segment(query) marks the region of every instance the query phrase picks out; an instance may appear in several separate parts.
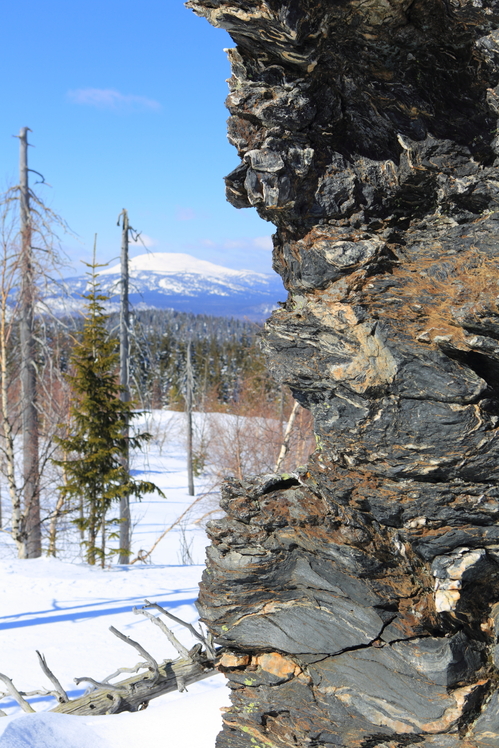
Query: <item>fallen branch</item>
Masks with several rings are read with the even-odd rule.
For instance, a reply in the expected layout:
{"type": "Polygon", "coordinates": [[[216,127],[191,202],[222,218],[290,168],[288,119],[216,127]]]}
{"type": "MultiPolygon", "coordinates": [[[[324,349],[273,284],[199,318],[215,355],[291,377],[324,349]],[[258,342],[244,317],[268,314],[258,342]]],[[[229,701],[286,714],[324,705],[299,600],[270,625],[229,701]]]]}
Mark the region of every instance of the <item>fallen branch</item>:
{"type": "MultiPolygon", "coordinates": [[[[51,695],[60,703],[50,711],[81,716],[113,714],[125,711],[136,711],[146,708],[151,699],[176,690],[185,691],[187,685],[215,674],[221,653],[221,649],[215,650],[211,636],[198,632],[192,625],[178,618],[157,604],[146,600],[143,609],[133,609],[134,613],[143,615],[160,628],[181,655],[177,660],[166,660],[160,664],[138,643],[111,626],[110,630],[113,634],[138,651],[144,659],[132,668],[118,668],[113,674],[100,681],[88,676],[73,679],[77,685],[84,681],[91,686],[82,697],[70,700],[60,683],[47,664],[44,656],[37,651],[40,664],[43,671],[56,689],[52,691],[40,690],[25,693],[17,689],[10,678],[0,673],[0,682],[4,682],[8,693],[0,693],[0,701],[7,697],[13,697],[26,713],[36,712],[25,698],[36,695],[51,695]],[[155,608],[162,614],[187,628],[200,642],[189,650],[181,644],[173,633],[159,618],[146,611],[145,608],[155,608]],[[109,682],[122,673],[137,673],[141,670],[149,670],[115,683],[109,682]]],[[[0,709],[0,717],[6,715],[0,709]]]]}
{"type": "Polygon", "coordinates": [[[81,716],[94,715],[101,715],[129,711],[134,712],[145,708],[149,701],[162,695],[177,690],[183,690],[185,686],[211,676],[217,672],[216,667],[218,660],[206,660],[199,662],[193,662],[189,659],[180,659],[176,661],[165,661],[158,666],[158,676],[155,681],[140,675],[122,681],[114,685],[102,683],[91,693],[79,698],[57,706],[50,711],[81,716]],[[119,695],[119,701],[114,697],[119,695]]]}
{"type": "Polygon", "coordinates": [[[131,668],[124,667],[122,668],[118,668],[115,672],[103,679],[102,683],[104,686],[109,684],[112,679],[123,673],[136,673],[142,669],[148,669],[150,665],[141,662],[131,668]]]}
{"type": "Polygon", "coordinates": [[[159,676],[159,669],[158,664],[154,658],[138,643],[133,640],[120,632],[114,627],[110,625],[109,629],[112,633],[123,641],[136,649],[144,658],[144,659],[149,665],[148,669],[153,673],[153,680],[159,676]]]}
{"type": "Polygon", "coordinates": [[[139,609],[134,607],[133,610],[134,614],[141,614],[145,616],[160,628],[177,651],[181,657],[188,658],[189,656],[189,652],[178,640],[175,636],[161,620],[153,615],[143,608],[139,609]]]}
{"type": "Polygon", "coordinates": [[[69,700],[67,695],[56,676],[53,673],[48,666],[45,658],[37,649],[36,651],[40,665],[44,673],[53,685],[57,694],[57,698],[61,703],[65,703],[69,700]]]}
{"type": "Polygon", "coordinates": [[[7,688],[9,693],[17,702],[26,713],[34,713],[35,711],[27,701],[23,698],[23,694],[17,690],[12,681],[12,680],[5,675],[0,673],[0,681],[2,681],[7,688]]]}
{"type": "MultiPolygon", "coordinates": [[[[156,603],[152,603],[146,599],[144,608],[154,608],[175,622],[187,628],[196,639],[200,640],[205,645],[207,652],[210,657],[215,657],[215,653],[213,647],[213,643],[209,635],[206,637],[201,633],[199,632],[190,624],[177,617],[156,603]]],[[[138,610],[134,608],[134,613],[138,610]]]]}

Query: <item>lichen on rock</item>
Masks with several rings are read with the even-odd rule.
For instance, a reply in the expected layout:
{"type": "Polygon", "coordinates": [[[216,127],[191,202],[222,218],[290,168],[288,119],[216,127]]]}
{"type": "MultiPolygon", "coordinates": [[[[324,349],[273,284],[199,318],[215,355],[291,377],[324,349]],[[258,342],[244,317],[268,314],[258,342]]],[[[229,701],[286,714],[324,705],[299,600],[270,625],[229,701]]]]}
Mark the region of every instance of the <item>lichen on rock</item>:
{"type": "Polygon", "coordinates": [[[232,690],[232,708],[226,712],[217,748],[346,747],[497,748],[499,744],[498,690],[499,584],[499,251],[499,1],[489,0],[189,0],[188,7],[230,33],[237,47],[230,51],[229,138],[241,161],[226,178],[227,198],[236,208],[253,207],[275,225],[273,266],[283,279],[289,298],[267,321],[264,342],[271,370],[313,414],[318,445],[306,468],[289,477],[268,476],[226,483],[222,497],[226,518],[210,523],[211,544],[198,604],[204,620],[227,652],[221,664],[232,690]]]}

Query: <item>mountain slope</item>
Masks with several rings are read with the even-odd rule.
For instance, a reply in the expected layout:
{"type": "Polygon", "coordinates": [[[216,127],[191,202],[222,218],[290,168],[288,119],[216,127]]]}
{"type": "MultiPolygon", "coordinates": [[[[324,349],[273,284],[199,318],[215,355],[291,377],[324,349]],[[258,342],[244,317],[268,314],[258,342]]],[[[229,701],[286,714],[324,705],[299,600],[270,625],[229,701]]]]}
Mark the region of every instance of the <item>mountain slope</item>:
{"type": "MultiPolygon", "coordinates": [[[[181,311],[219,316],[243,317],[257,321],[264,319],[276,305],[278,301],[286,298],[280,277],[246,270],[234,270],[181,253],[155,253],[141,254],[130,260],[130,302],[136,307],[172,308],[181,311]]],[[[54,294],[50,299],[60,311],[73,310],[81,305],[81,296],[87,287],[87,277],[83,275],[64,279],[64,284],[69,295],[69,300],[63,298],[60,293],[54,294]]],[[[114,297],[109,306],[116,309],[119,300],[120,264],[101,270],[99,275],[101,286],[104,292],[114,297]]]]}

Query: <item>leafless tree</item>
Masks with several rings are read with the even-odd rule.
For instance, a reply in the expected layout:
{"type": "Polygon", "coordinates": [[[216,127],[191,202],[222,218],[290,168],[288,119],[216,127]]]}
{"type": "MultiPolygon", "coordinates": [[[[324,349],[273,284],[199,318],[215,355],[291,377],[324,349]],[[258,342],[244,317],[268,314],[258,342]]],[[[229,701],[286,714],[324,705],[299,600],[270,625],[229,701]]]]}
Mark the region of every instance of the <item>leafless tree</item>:
{"type": "Polygon", "coordinates": [[[22,128],[20,134],[20,183],[6,191],[0,198],[0,431],[1,469],[5,477],[11,506],[10,531],[20,558],[33,558],[41,555],[42,523],[51,519],[41,514],[40,493],[47,477],[52,447],[49,432],[60,415],[61,394],[64,388],[58,367],[54,363],[44,339],[45,318],[43,304],[43,287],[55,283],[62,261],[56,229],[66,229],[65,223],[29,188],[27,154],[29,128],[22,128]]]}

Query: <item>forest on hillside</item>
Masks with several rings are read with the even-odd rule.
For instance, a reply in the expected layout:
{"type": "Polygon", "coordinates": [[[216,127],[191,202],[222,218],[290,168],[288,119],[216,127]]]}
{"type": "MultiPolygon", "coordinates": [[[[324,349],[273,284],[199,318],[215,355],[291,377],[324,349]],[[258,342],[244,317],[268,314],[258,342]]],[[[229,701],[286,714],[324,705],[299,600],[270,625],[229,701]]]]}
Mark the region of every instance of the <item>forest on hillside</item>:
{"type": "MultiPolygon", "coordinates": [[[[129,336],[130,340],[129,372],[133,398],[138,408],[183,410],[184,405],[186,374],[187,346],[191,344],[195,408],[214,410],[255,409],[255,415],[264,415],[269,403],[282,401],[282,389],[268,374],[259,344],[262,327],[252,322],[231,318],[196,315],[173,310],[152,308],[133,311],[130,316],[129,336]]],[[[44,342],[39,348],[38,365],[40,370],[52,370],[52,376],[63,375],[68,372],[72,347],[83,329],[84,315],[74,315],[60,319],[42,316],[38,320],[38,339],[44,342]]],[[[11,371],[15,371],[18,346],[18,334],[13,328],[9,355],[11,371]]],[[[117,337],[119,325],[119,313],[110,313],[107,318],[106,325],[110,336],[117,337]]],[[[283,416],[287,406],[283,404],[283,416]]]]}

